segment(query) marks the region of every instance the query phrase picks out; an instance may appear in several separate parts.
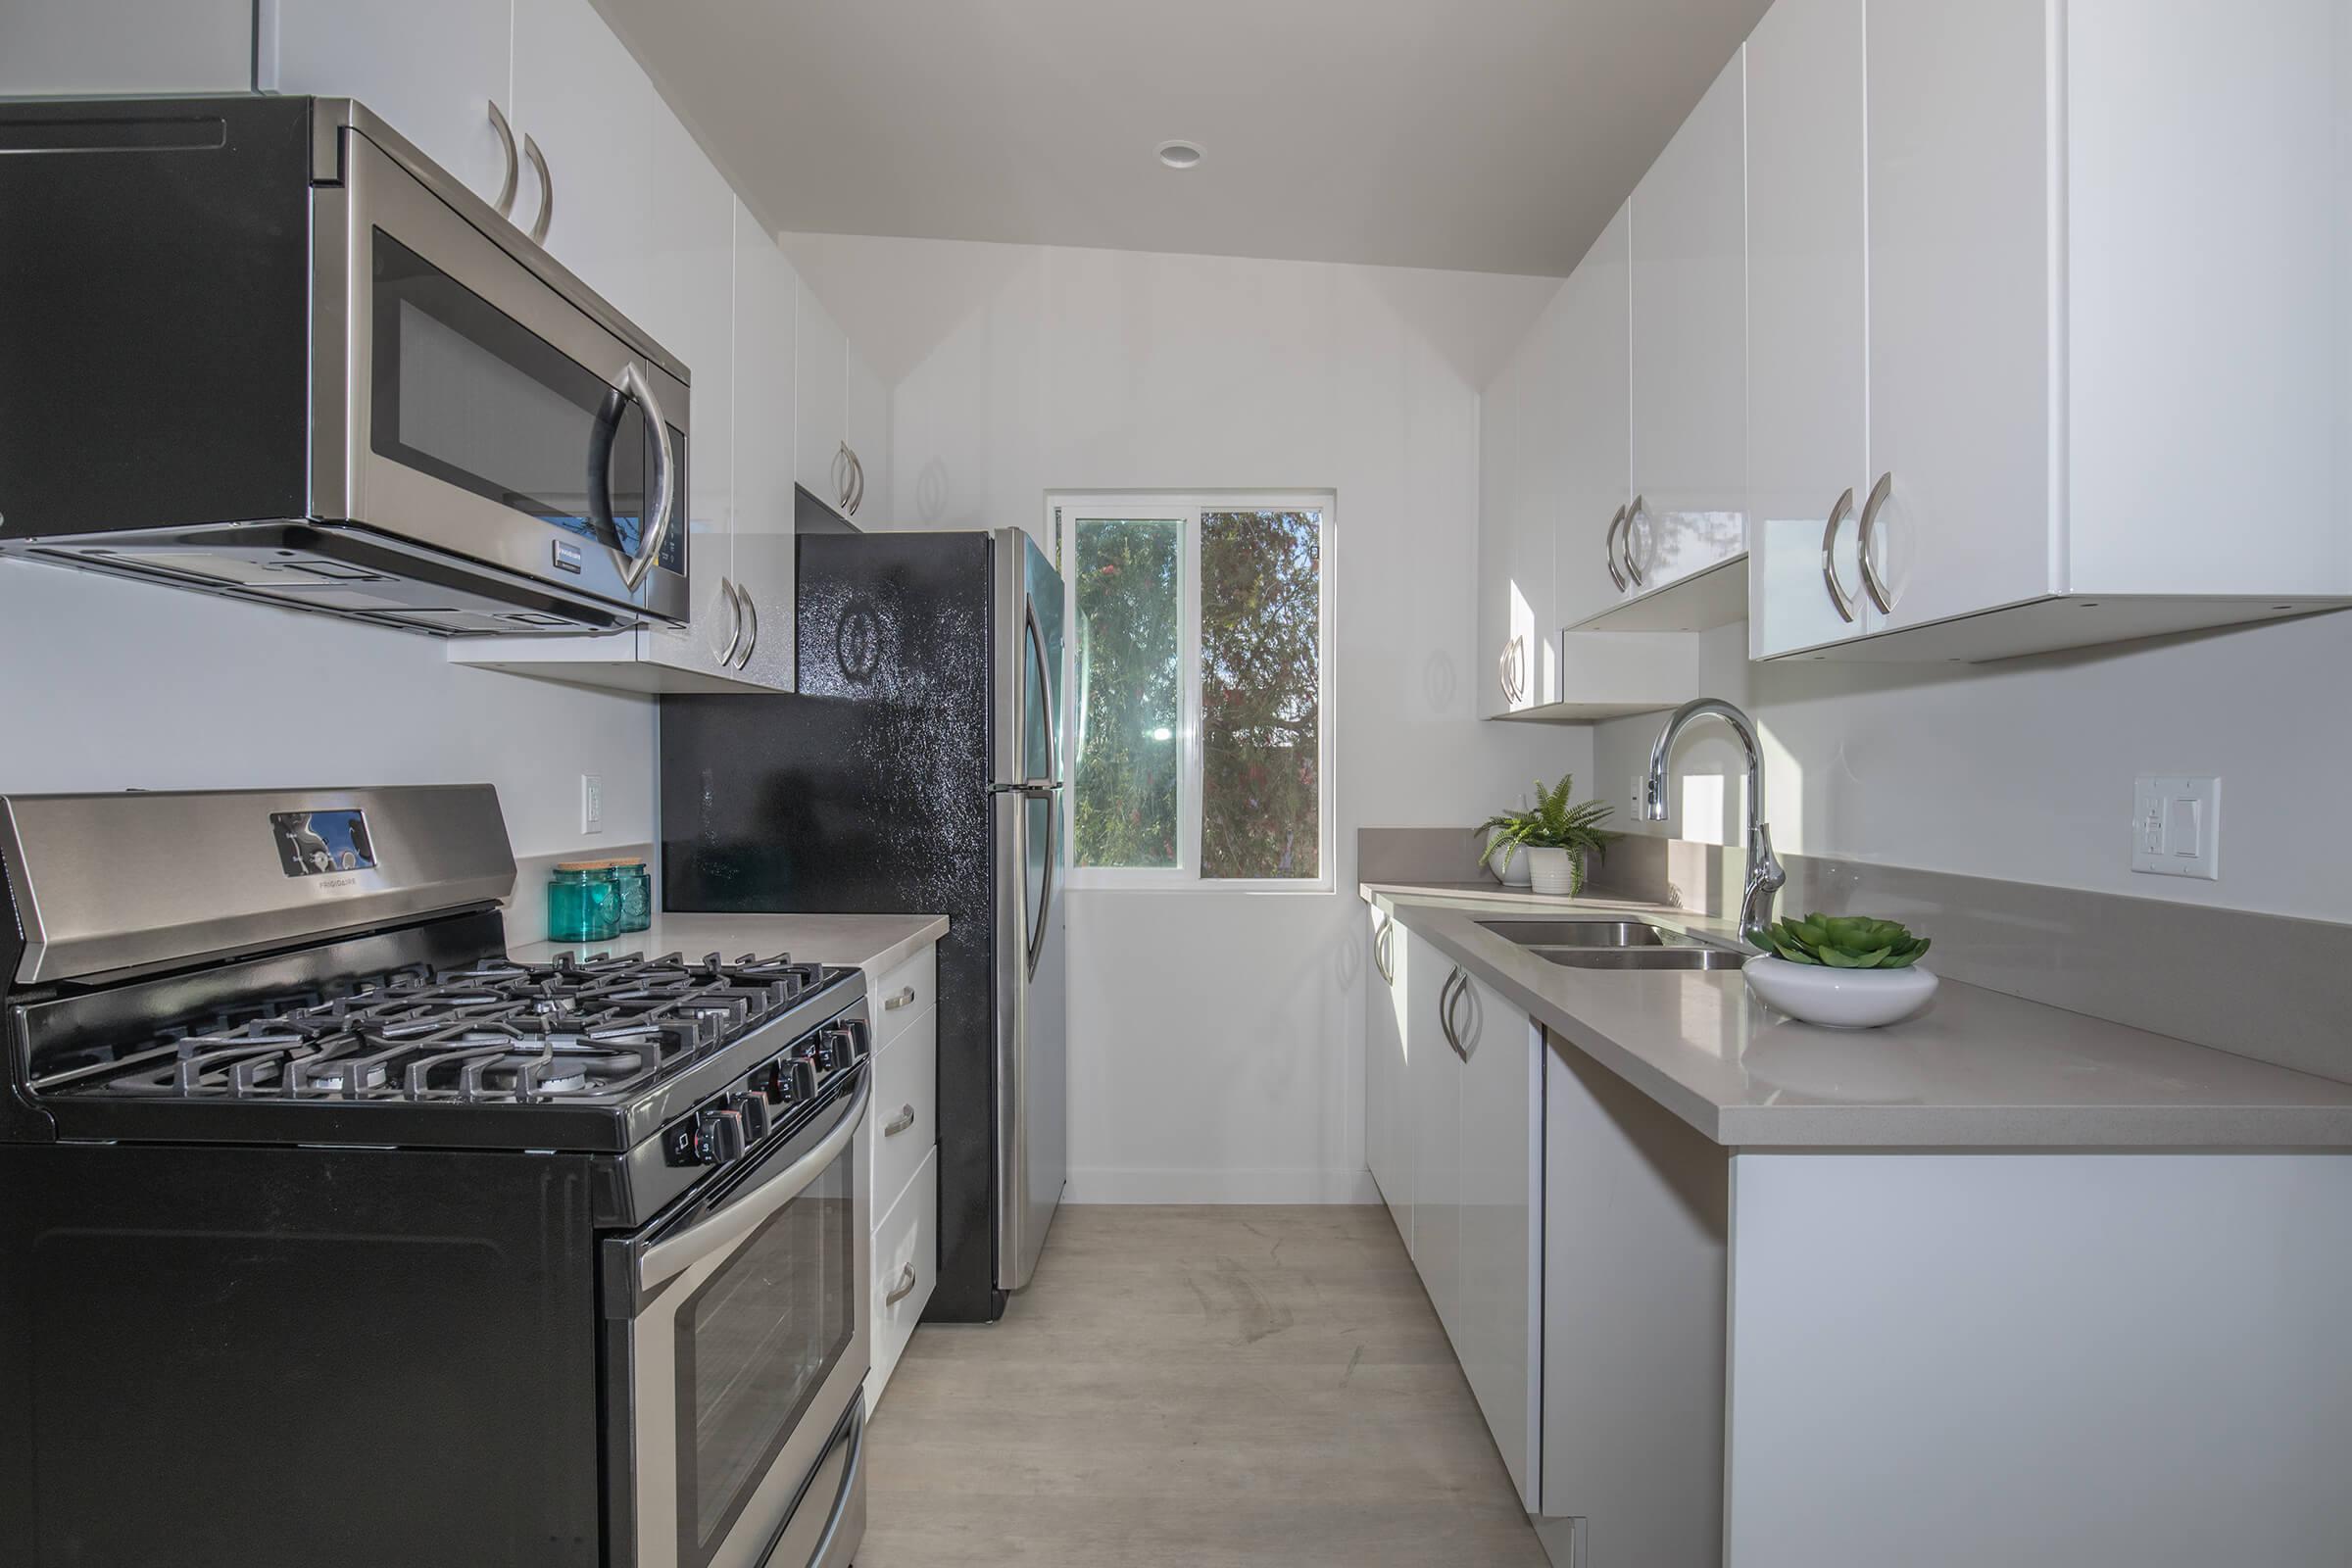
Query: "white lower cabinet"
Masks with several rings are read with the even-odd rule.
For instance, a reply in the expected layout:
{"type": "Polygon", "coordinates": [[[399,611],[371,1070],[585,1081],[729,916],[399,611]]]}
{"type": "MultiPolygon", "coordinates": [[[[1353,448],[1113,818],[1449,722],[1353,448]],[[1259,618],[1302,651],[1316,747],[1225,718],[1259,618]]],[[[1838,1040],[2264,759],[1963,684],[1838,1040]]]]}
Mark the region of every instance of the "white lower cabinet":
{"type": "Polygon", "coordinates": [[[1413,1260],[1516,1488],[1531,1513],[1539,1501],[1541,1414],[1537,1374],[1541,1314],[1542,1039],[1525,1012],[1409,931],[1398,945],[1409,989],[1403,1035],[1406,1070],[1400,1082],[1412,1133],[1410,1242],[1413,1260]]]}
{"type": "Polygon", "coordinates": [[[1413,1248],[1413,1194],[1414,1156],[1410,1066],[1405,1048],[1406,979],[1406,939],[1390,915],[1376,908],[1370,910],[1371,929],[1366,999],[1366,1142],[1368,1166],[1409,1254],[1413,1248]]]}
{"type": "Polygon", "coordinates": [[[870,1367],[863,1387],[869,1415],[876,1408],[937,1283],[937,1154],[933,1150],[876,1227],[873,1236],[873,1327],[870,1367]]]}
{"type": "Polygon", "coordinates": [[[888,970],[867,973],[873,1052],[871,1107],[868,1113],[869,1190],[872,1194],[873,1335],[865,1394],[869,1414],[877,1404],[936,1285],[938,1249],[936,947],[929,946],[888,970]]]}

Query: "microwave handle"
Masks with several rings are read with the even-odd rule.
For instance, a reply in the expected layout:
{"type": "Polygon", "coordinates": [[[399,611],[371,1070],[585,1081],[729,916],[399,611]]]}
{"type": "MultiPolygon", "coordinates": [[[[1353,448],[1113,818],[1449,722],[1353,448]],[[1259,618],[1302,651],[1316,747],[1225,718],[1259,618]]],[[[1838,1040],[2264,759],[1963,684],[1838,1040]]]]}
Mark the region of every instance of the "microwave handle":
{"type": "Polygon", "coordinates": [[[639,553],[623,564],[621,574],[624,585],[632,592],[638,589],[658,562],[671,525],[675,489],[675,457],[663,413],[658,399],[641,368],[632,361],[623,367],[620,390],[639,404],[655,433],[657,448],[657,466],[652,518],[642,537],[639,553]]]}

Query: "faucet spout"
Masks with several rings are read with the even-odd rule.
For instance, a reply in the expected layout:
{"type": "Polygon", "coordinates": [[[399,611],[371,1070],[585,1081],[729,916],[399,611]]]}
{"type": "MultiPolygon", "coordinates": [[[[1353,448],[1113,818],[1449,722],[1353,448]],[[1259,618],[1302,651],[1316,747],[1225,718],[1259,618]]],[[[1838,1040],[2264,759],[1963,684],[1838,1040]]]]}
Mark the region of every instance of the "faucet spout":
{"type": "Polygon", "coordinates": [[[1740,938],[1761,951],[1772,952],[1768,937],[1776,895],[1786,881],[1785,870],[1775,854],[1763,809],[1763,771],[1761,748],[1753,724],[1740,709],[1719,699],[1700,697],[1676,710],[1654,743],[1643,792],[1642,816],[1649,821],[1667,821],[1669,761],[1672,750],[1689,723],[1712,716],[1732,729],[1744,749],[1747,765],[1746,833],[1748,856],[1740,919],[1740,938]]]}

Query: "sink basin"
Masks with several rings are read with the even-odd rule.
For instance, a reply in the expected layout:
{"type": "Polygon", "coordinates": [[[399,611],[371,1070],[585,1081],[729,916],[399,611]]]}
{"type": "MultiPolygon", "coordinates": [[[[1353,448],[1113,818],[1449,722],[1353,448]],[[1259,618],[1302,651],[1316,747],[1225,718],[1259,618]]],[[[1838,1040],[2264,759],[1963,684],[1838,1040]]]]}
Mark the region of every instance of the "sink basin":
{"type": "Polygon", "coordinates": [[[1497,920],[1477,922],[1485,929],[1551,962],[1570,967],[1617,970],[1717,970],[1739,968],[1749,955],[1743,950],[1715,945],[1639,920],[1592,918],[1551,920],[1497,920]]]}
{"type": "Polygon", "coordinates": [[[1530,953],[1561,966],[1606,970],[1644,970],[1710,971],[1740,968],[1751,955],[1744,952],[1713,947],[1601,948],[1579,948],[1529,946],[1530,953]]]}
{"type": "Polygon", "coordinates": [[[1634,919],[1575,919],[1571,920],[1501,920],[1477,922],[1484,928],[1517,945],[1534,948],[1619,949],[1662,947],[1668,935],[1659,928],[1634,919]]]}

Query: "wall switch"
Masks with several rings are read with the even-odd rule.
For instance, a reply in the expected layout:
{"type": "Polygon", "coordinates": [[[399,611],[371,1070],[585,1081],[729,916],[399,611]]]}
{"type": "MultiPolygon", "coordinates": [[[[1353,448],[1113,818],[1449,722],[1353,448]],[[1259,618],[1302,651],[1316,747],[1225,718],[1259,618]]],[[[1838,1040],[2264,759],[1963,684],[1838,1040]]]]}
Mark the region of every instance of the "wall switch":
{"type": "Polygon", "coordinates": [[[2136,779],[2132,822],[2132,869],[2137,872],[2219,880],[2220,778],[2158,774],[2136,779]]]}
{"type": "Polygon", "coordinates": [[[602,833],[604,826],[604,808],[601,775],[581,774],[580,779],[580,831],[585,834],[602,833]]]}

